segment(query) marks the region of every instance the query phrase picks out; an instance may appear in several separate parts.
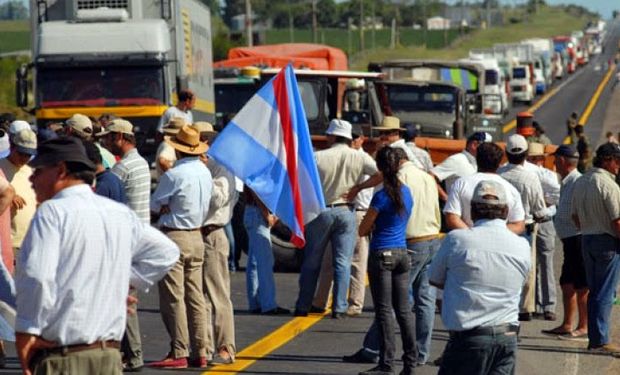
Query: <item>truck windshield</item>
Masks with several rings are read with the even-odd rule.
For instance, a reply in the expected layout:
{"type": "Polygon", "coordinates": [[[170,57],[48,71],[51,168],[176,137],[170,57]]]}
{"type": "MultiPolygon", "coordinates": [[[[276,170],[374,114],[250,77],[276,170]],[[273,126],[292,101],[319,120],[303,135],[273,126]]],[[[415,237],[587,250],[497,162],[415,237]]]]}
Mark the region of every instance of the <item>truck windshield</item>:
{"type": "Polygon", "coordinates": [[[165,101],[164,90],[164,75],[162,67],[155,66],[123,67],[73,67],[69,69],[65,67],[55,68],[43,67],[37,71],[38,103],[43,107],[83,106],[84,107],[99,106],[103,107],[124,106],[163,105],[165,101]]]}
{"type": "Polygon", "coordinates": [[[215,98],[216,112],[230,114],[235,114],[247,103],[257,90],[257,86],[252,82],[248,83],[226,84],[218,84],[217,81],[214,85],[215,89],[215,98]]]}
{"type": "Polygon", "coordinates": [[[489,69],[485,71],[485,85],[491,86],[498,85],[499,81],[499,75],[497,70],[489,69]]]}
{"type": "Polygon", "coordinates": [[[526,72],[525,68],[521,67],[517,67],[519,68],[513,68],[513,73],[512,75],[514,79],[521,79],[526,78],[526,72]]]}
{"type": "Polygon", "coordinates": [[[455,109],[456,98],[453,92],[448,89],[429,87],[423,87],[404,85],[387,85],[387,96],[390,108],[394,112],[439,112],[452,113],[455,109]]]}

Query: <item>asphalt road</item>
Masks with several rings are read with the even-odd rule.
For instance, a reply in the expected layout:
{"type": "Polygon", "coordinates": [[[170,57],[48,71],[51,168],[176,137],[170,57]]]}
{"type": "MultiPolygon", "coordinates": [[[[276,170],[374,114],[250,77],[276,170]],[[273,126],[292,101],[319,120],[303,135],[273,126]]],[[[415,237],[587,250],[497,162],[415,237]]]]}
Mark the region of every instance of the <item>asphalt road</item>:
{"type": "MultiPolygon", "coordinates": [[[[238,272],[231,275],[232,297],[235,309],[236,336],[238,352],[236,367],[224,366],[210,368],[207,373],[288,374],[353,374],[372,366],[361,364],[346,364],[341,361],[341,356],[354,353],[360,346],[365,332],[372,320],[372,307],[369,292],[366,299],[365,312],[359,317],[342,320],[334,320],[329,317],[312,316],[308,318],[294,318],[290,316],[264,316],[248,314],[245,293],[245,273],[238,272]]],[[[540,334],[540,330],[553,327],[555,323],[536,320],[523,324],[518,355],[517,374],[620,374],[620,361],[607,356],[589,354],[585,349],[585,343],[566,342],[540,334]]],[[[620,33],[619,24],[613,24],[604,55],[595,58],[587,66],[555,85],[564,85],[534,112],[535,117],[547,130],[549,137],[556,143],[561,143],[566,134],[565,122],[568,115],[573,111],[583,114],[606,72],[603,65],[614,55],[620,33]]],[[[141,294],[139,312],[143,341],[144,355],[147,362],[162,359],[168,351],[168,338],[159,315],[157,293],[141,294]]],[[[603,129],[619,132],[620,128],[616,113],[607,107],[620,105],[620,91],[612,98],[615,76],[604,88],[586,124],[587,135],[596,144],[601,141],[603,129]]],[[[293,309],[297,291],[297,274],[279,272],[276,276],[279,305],[293,309]]],[[[436,316],[431,359],[439,357],[447,341],[447,334],[442,326],[440,317],[436,316]]],[[[12,345],[8,343],[8,369],[0,370],[0,374],[20,374],[19,368],[12,345]]],[[[613,337],[615,342],[620,342],[620,307],[614,307],[613,337]]],[[[167,371],[144,368],[143,374],[166,374],[201,373],[198,369],[167,371]]],[[[418,368],[417,374],[435,374],[439,368],[429,365],[418,368]]],[[[562,259],[561,247],[558,241],[555,260],[556,272],[558,276],[562,259]]],[[[518,112],[525,110],[528,106],[518,106],[513,108],[507,122],[518,112]]],[[[557,312],[561,319],[563,309],[558,305],[557,312]]],[[[558,285],[558,299],[561,294],[558,285]]]]}

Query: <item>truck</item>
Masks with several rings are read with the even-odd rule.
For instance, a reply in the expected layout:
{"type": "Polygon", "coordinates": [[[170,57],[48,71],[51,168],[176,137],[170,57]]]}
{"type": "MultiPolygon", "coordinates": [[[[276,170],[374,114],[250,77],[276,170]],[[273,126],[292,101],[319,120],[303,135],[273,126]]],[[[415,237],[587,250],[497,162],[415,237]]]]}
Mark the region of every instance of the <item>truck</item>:
{"type": "Polygon", "coordinates": [[[508,112],[510,106],[508,85],[503,71],[500,67],[498,60],[493,56],[491,51],[491,55],[482,51],[470,51],[469,58],[458,61],[469,63],[480,64],[485,70],[485,84],[482,89],[484,94],[493,94],[499,96],[484,96],[483,109],[489,116],[497,117],[501,117],[508,112]]]}
{"type": "Polygon", "coordinates": [[[534,54],[537,57],[534,68],[535,76],[536,94],[543,94],[553,82],[553,60],[554,56],[553,43],[551,39],[543,38],[532,38],[521,41],[522,44],[528,44],[532,46],[534,54]]]}
{"type": "Polygon", "coordinates": [[[496,54],[502,56],[504,60],[510,62],[510,85],[513,101],[522,101],[531,104],[536,96],[535,87],[536,79],[534,70],[536,62],[532,46],[528,44],[511,43],[505,44],[495,44],[493,48],[496,54]]]}
{"type": "Polygon", "coordinates": [[[183,89],[193,90],[197,98],[193,114],[195,120],[213,121],[215,116],[213,85],[210,10],[198,0],[135,0],[113,1],[87,0],[31,0],[32,61],[17,70],[17,104],[22,107],[34,106],[28,110],[35,114],[37,126],[44,127],[51,122],[60,122],[78,112],[95,118],[106,112],[125,118],[133,123],[138,147],[143,154],[150,155],[156,151],[155,137],[158,121],[163,112],[175,102],[178,92],[183,89]],[[33,89],[33,100],[28,98],[30,84],[33,89]]]}
{"type": "Polygon", "coordinates": [[[559,53],[562,57],[563,62],[563,66],[566,73],[571,74],[575,72],[576,68],[576,58],[575,47],[572,38],[568,36],[557,36],[553,38],[554,46],[555,51],[559,53]]]}

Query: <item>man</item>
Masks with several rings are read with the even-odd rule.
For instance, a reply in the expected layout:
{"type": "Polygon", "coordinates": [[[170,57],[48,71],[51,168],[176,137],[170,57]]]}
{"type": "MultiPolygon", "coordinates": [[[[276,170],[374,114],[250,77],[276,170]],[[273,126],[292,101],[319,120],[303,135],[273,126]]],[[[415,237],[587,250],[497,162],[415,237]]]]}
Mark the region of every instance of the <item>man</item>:
{"type": "Polygon", "coordinates": [[[65,121],[65,135],[70,136],[76,137],[85,141],[90,141],[94,135],[92,122],[88,116],[77,113],[65,121]]]}
{"type": "Polygon", "coordinates": [[[498,183],[502,184],[507,194],[508,213],[507,220],[507,225],[513,232],[518,234],[522,233],[525,229],[524,221],[525,215],[519,192],[507,181],[498,175],[497,171],[503,156],[503,152],[501,148],[493,143],[484,143],[477,147],[476,161],[478,172],[472,175],[460,178],[453,185],[449,193],[448,199],[443,211],[445,215],[448,228],[453,229],[467,228],[473,226],[473,222],[471,218],[471,200],[475,188],[480,181],[487,180],[497,181],[498,183]]]}
{"type": "Polygon", "coordinates": [[[11,205],[11,233],[12,247],[14,254],[16,260],[17,258],[25,235],[37,208],[35,193],[31,186],[29,179],[32,174],[32,170],[27,164],[36,153],[37,145],[36,134],[28,128],[20,131],[12,137],[10,152],[9,156],[4,159],[0,159],[0,168],[16,192],[11,205]]]}
{"type": "Polygon", "coordinates": [[[87,157],[95,166],[95,193],[123,204],[127,204],[127,199],[123,184],[119,178],[103,165],[103,159],[98,147],[93,142],[83,142],[87,157]]]}
{"type": "MultiPolygon", "coordinates": [[[[229,364],[234,362],[236,352],[235,337],[234,312],[231,299],[230,280],[228,261],[230,250],[229,241],[223,228],[231,221],[234,207],[238,199],[234,176],[224,167],[212,159],[207,159],[207,166],[213,177],[213,191],[211,199],[209,212],[203,232],[204,249],[203,286],[206,299],[206,312],[208,319],[207,333],[208,339],[207,355],[212,357],[211,364],[229,364]]],[[[212,139],[217,134],[210,123],[196,123],[195,127],[200,132],[202,140],[212,139]]]]}
{"type": "Polygon", "coordinates": [[[443,290],[443,307],[441,313],[443,324],[449,332],[450,338],[444,352],[439,374],[514,374],[516,362],[519,301],[521,290],[531,266],[528,242],[506,228],[505,221],[508,213],[507,194],[502,184],[496,181],[481,181],[476,186],[471,201],[471,216],[475,226],[471,228],[451,231],[445,238],[430,267],[430,283],[443,290]]]}
{"type": "Polygon", "coordinates": [[[179,248],[181,253],[180,259],[159,283],[160,310],[167,331],[171,338],[170,351],[166,358],[149,366],[160,368],[188,368],[189,347],[191,342],[191,358],[189,362],[192,366],[202,368],[207,366],[206,352],[207,348],[206,326],[207,322],[207,310],[202,287],[203,280],[204,246],[202,241],[201,230],[206,221],[211,197],[212,185],[211,173],[198,157],[207,150],[207,145],[200,141],[200,133],[194,128],[186,125],[174,136],[166,136],[165,141],[175,149],[178,159],[175,165],[162,176],[151,200],[151,210],[154,214],[159,215],[158,226],[179,248]]]}
{"type": "MultiPolygon", "coordinates": [[[[174,148],[169,143],[162,140],[156,152],[155,161],[155,167],[157,179],[158,179],[168,170],[173,167],[176,160],[176,154],[174,148]]],[[[162,130],[165,135],[173,136],[177,134],[182,127],[186,125],[185,119],[180,117],[174,117],[168,122],[162,130]]]]}
{"type": "Polygon", "coordinates": [[[591,145],[589,140],[585,134],[583,125],[577,125],[574,129],[576,137],[576,148],[580,155],[578,168],[581,173],[585,173],[592,165],[592,156],[591,145]]]}
{"type": "MultiPolygon", "coordinates": [[[[407,245],[411,258],[410,283],[414,300],[413,311],[415,315],[417,357],[416,360],[417,366],[423,366],[427,361],[430,354],[430,348],[435,309],[435,289],[430,286],[428,279],[428,269],[431,262],[440,245],[440,236],[441,218],[436,181],[428,174],[418,168],[412,163],[408,161],[402,161],[399,170],[399,178],[403,184],[409,187],[414,201],[413,211],[408,220],[406,231],[407,245]]],[[[343,356],[343,362],[374,362],[379,352],[380,339],[378,325],[374,321],[364,339],[364,345],[362,349],[350,356],[343,356]]]]}
{"type": "Polygon", "coordinates": [[[576,339],[587,339],[588,325],[587,303],[588,291],[581,245],[581,233],[572,221],[571,214],[571,206],[573,193],[576,181],[582,176],[577,169],[578,154],[574,147],[569,145],[561,145],[554,154],[555,158],[554,163],[557,171],[563,179],[557,213],[554,219],[555,227],[558,237],[562,240],[564,256],[560,280],[563,297],[564,317],[561,325],[550,330],[543,330],[544,334],[560,335],[565,338],[576,339]],[[575,314],[579,321],[575,325],[575,314]]]}
{"type": "Polygon", "coordinates": [[[492,137],[488,133],[482,132],[477,132],[468,137],[466,142],[465,149],[460,153],[452,155],[439,164],[432,168],[430,172],[438,182],[439,195],[442,201],[447,201],[451,188],[455,181],[462,177],[469,176],[475,174],[477,167],[476,162],[477,150],[480,145],[486,142],[492,142],[492,137]],[[445,191],[439,184],[445,181],[445,191]]]}
{"type": "Polygon", "coordinates": [[[529,137],[528,137],[527,141],[531,143],[534,142],[539,143],[543,145],[548,145],[552,144],[551,140],[549,138],[546,134],[546,131],[542,125],[536,121],[533,121],[532,124],[535,130],[535,136],[529,137]]]}
{"type": "MultiPolygon", "coordinates": [[[[115,119],[99,135],[103,137],[104,146],[110,150],[113,154],[121,158],[112,169],[112,173],[118,176],[123,183],[127,199],[127,204],[146,225],[150,224],[150,211],[149,207],[151,175],[147,161],[140,156],[136,147],[136,140],[133,130],[133,126],[129,121],[122,119],[115,119]]],[[[125,356],[125,362],[126,370],[139,369],[144,365],[143,361],[141,340],[138,317],[134,314],[128,317],[126,334],[123,343],[123,352],[125,356]]],[[[135,296],[135,291],[130,292],[135,296]]]]}
{"type": "Polygon", "coordinates": [[[555,246],[556,233],[553,221],[553,217],[557,210],[556,206],[559,202],[560,188],[558,177],[556,173],[544,167],[545,158],[544,145],[540,143],[534,143],[530,142],[528,148],[527,159],[524,165],[525,169],[536,174],[540,180],[543,191],[545,204],[547,208],[547,214],[545,219],[538,223],[538,229],[536,237],[536,250],[537,254],[536,271],[536,309],[537,313],[541,313],[545,320],[554,321],[556,320],[555,308],[556,304],[556,281],[554,273],[554,268],[553,258],[555,251],[555,246]]]}
{"type": "Polygon", "coordinates": [[[182,90],[178,92],[178,101],[176,105],[168,108],[163,114],[160,119],[157,129],[159,133],[163,133],[163,128],[165,124],[169,123],[170,120],[175,117],[180,117],[184,119],[187,124],[193,124],[193,116],[191,110],[194,108],[196,100],[195,94],[189,90],[182,90]]]}
{"type": "MultiPolygon", "coordinates": [[[[364,306],[364,301],[366,285],[365,283],[368,259],[369,240],[368,236],[357,236],[351,263],[351,275],[349,289],[347,316],[356,316],[361,314],[364,306]]],[[[329,297],[333,285],[332,250],[329,244],[323,258],[317,290],[312,303],[311,312],[323,313],[326,309],[329,297]]],[[[356,197],[354,201],[356,216],[356,222],[358,227],[367,211],[373,194],[373,189],[368,188],[361,191],[356,197]]],[[[365,158],[372,158],[363,150],[363,145],[366,139],[363,133],[362,127],[358,124],[352,124],[352,138],[351,147],[361,153],[363,153],[365,158]]],[[[365,175],[361,178],[360,182],[366,181],[370,176],[365,175]]]]}
{"type": "Polygon", "coordinates": [[[416,146],[415,139],[417,135],[417,131],[414,125],[408,124],[405,128],[404,139],[406,144],[414,155],[417,160],[419,161],[423,168],[421,169],[426,172],[430,172],[433,167],[433,164],[429,153],[425,150],[416,146]]]}
{"type": "Polygon", "coordinates": [[[615,181],[616,176],[620,170],[620,146],[612,143],[606,143],[598,147],[593,163],[594,167],[575,182],[571,208],[571,215],[575,224],[582,232],[582,249],[589,293],[587,304],[588,308],[588,350],[620,356],[620,346],[611,343],[609,332],[611,311],[618,281],[620,266],[620,255],[618,251],[618,242],[620,235],[620,188],[615,181]]]}
{"type": "Polygon", "coordinates": [[[158,231],[143,223],[126,206],[96,195],[89,186],[94,177],[94,165],[87,159],[83,146],[78,139],[63,137],[40,144],[37,156],[29,163],[34,170],[31,179],[39,206],[23,243],[15,282],[16,292],[16,350],[25,374],[121,374],[121,359],[118,347],[125,327],[126,307],[129,284],[146,291],[172,266],[179,256],[177,247],[158,231]]]}
{"type": "Polygon", "coordinates": [[[530,276],[526,282],[523,291],[519,319],[523,321],[530,321],[536,309],[536,240],[538,227],[538,223],[550,220],[550,217],[545,205],[544,196],[540,180],[536,174],[529,171],[524,167],[525,160],[527,156],[528,144],[524,137],[518,134],[509,136],[506,147],[506,153],[509,163],[498,170],[500,176],[505,179],[516,188],[520,195],[524,210],[525,215],[526,237],[531,244],[531,258],[532,266],[530,270],[530,276]]]}
{"type": "MultiPolygon", "coordinates": [[[[332,317],[338,319],[345,317],[348,307],[347,298],[350,276],[351,259],[356,239],[356,219],[353,206],[344,196],[360,179],[363,175],[370,175],[372,179],[382,179],[373,160],[350,147],[352,139],[351,124],[345,120],[333,119],[326,132],[330,148],[316,152],[315,157],[327,208],[306,226],[306,243],[299,281],[300,290],[294,314],[298,316],[307,316],[315,291],[321,263],[327,243],[331,242],[333,258],[334,278],[332,317]]],[[[358,195],[358,190],[350,196],[358,195]]]]}
{"type": "Polygon", "coordinates": [[[424,169],[424,165],[418,159],[402,137],[402,134],[407,130],[400,127],[400,119],[393,116],[384,116],[381,126],[373,127],[373,130],[379,131],[379,143],[383,146],[389,146],[402,149],[407,154],[407,159],[413,162],[419,169],[424,169]]]}

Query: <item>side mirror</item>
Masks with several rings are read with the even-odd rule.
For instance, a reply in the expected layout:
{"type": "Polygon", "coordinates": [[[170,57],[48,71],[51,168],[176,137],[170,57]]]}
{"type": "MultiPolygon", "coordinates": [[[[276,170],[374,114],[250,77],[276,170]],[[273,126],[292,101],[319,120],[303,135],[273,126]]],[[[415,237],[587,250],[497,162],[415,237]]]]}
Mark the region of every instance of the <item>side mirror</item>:
{"type": "Polygon", "coordinates": [[[22,64],[16,71],[16,105],[22,108],[28,107],[28,65],[22,64]]]}

